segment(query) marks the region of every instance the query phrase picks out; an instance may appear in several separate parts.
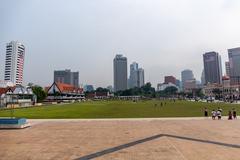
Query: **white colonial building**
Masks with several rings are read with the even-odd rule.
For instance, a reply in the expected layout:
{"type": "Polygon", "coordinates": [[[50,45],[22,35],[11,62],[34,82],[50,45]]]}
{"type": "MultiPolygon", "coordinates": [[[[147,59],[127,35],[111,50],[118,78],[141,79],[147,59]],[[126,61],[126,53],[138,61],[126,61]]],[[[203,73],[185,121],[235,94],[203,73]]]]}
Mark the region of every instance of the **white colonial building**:
{"type": "Polygon", "coordinates": [[[31,88],[32,87],[26,87],[19,85],[12,87],[0,88],[0,107],[5,107],[9,108],[14,107],[14,108],[21,107],[26,107],[35,105],[36,101],[37,101],[37,97],[36,96],[33,92],[31,88]]]}

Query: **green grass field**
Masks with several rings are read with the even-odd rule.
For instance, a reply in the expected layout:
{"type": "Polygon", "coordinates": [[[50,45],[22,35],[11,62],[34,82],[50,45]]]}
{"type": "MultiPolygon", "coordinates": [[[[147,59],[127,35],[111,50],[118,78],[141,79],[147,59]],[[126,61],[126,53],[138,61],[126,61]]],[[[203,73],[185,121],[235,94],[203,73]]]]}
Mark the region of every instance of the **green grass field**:
{"type": "MultiPolygon", "coordinates": [[[[161,101],[155,100],[148,101],[142,101],[138,102],[126,101],[98,101],[75,103],[72,104],[56,105],[28,108],[14,109],[14,117],[22,117],[34,119],[48,119],[67,118],[144,118],[167,117],[198,117],[203,116],[203,111],[204,107],[208,108],[210,113],[212,109],[217,109],[217,107],[221,107],[223,110],[223,115],[227,115],[228,111],[234,108],[237,110],[237,113],[240,113],[240,105],[227,104],[221,103],[204,103],[198,102],[178,101],[174,102],[166,101],[167,104],[162,106],[160,105],[161,101]],[[157,106],[154,105],[157,104],[157,106]]],[[[0,110],[0,117],[11,117],[11,110],[0,110]]]]}

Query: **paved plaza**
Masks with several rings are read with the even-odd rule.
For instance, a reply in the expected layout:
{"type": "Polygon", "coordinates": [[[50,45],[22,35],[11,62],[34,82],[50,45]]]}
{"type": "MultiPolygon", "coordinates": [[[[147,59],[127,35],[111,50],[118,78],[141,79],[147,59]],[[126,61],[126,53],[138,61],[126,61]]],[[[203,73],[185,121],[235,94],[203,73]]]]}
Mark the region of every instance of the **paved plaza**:
{"type": "Polygon", "coordinates": [[[70,159],[83,160],[87,159],[106,160],[210,160],[214,159],[219,160],[240,160],[240,120],[229,121],[227,120],[213,120],[201,118],[176,118],[174,119],[139,119],[107,120],[28,120],[33,125],[27,129],[9,130],[0,130],[0,142],[1,146],[0,153],[0,159],[9,160],[13,159],[26,160],[26,159],[35,160],[62,159],[66,160],[70,159]]]}

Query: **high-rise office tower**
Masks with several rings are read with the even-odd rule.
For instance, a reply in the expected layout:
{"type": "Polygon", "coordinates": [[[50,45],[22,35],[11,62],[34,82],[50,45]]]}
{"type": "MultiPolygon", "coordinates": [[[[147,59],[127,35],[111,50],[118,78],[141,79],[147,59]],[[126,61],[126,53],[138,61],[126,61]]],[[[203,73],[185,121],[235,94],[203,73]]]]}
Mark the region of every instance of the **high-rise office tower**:
{"type": "Polygon", "coordinates": [[[226,75],[229,76],[230,76],[230,64],[228,60],[227,62],[225,62],[226,75]]]}
{"type": "Polygon", "coordinates": [[[130,74],[128,84],[129,88],[137,87],[138,75],[137,70],[138,72],[138,63],[134,62],[130,65],[130,74]]]}
{"type": "Polygon", "coordinates": [[[16,85],[18,85],[22,84],[23,80],[23,74],[24,62],[25,50],[25,46],[21,43],[16,41],[12,41],[6,45],[6,52],[5,67],[5,71],[4,80],[7,81],[11,82],[16,85]]]}
{"type": "Polygon", "coordinates": [[[129,88],[139,87],[137,88],[139,88],[143,86],[144,84],[144,69],[140,68],[138,68],[138,63],[134,62],[130,65],[130,69],[129,84],[129,88]]]}
{"type": "Polygon", "coordinates": [[[120,91],[122,90],[126,90],[127,88],[127,80],[128,82],[127,73],[127,58],[122,55],[116,55],[113,61],[114,80],[114,92],[120,91]]]}
{"type": "Polygon", "coordinates": [[[195,79],[194,78],[194,76],[192,70],[186,69],[182,71],[181,74],[181,78],[183,87],[184,89],[184,83],[187,81],[195,79]]]}
{"type": "Polygon", "coordinates": [[[77,88],[79,87],[79,72],[71,72],[71,70],[67,69],[66,70],[62,70],[54,71],[54,82],[61,83],[69,84],[77,88]]]}
{"type": "Polygon", "coordinates": [[[206,84],[205,79],[205,73],[203,68],[201,76],[201,85],[205,85],[206,84]]]}
{"type": "Polygon", "coordinates": [[[140,68],[137,70],[137,87],[141,87],[144,86],[145,82],[144,73],[144,69],[140,68]]]}
{"type": "Polygon", "coordinates": [[[238,48],[228,49],[229,64],[230,70],[230,83],[233,84],[239,84],[240,72],[240,47],[238,48]]]}
{"type": "Polygon", "coordinates": [[[206,84],[210,83],[214,83],[221,84],[222,82],[222,73],[221,56],[216,52],[208,52],[204,54],[203,55],[204,68],[205,76],[205,82],[206,84]]]}
{"type": "Polygon", "coordinates": [[[134,62],[130,65],[130,75],[133,74],[134,71],[138,70],[138,63],[134,62]]]}

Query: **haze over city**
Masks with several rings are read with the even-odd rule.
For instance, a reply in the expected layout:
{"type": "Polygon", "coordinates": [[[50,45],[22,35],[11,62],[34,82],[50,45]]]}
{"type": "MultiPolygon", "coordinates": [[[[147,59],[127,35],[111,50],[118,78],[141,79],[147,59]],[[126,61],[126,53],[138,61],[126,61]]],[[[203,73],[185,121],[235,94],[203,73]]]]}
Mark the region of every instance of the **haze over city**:
{"type": "Polygon", "coordinates": [[[47,0],[24,1],[10,0],[4,0],[0,2],[0,18],[1,22],[0,29],[0,79],[3,79],[6,44],[12,40],[17,40],[23,43],[26,47],[24,72],[24,83],[31,82],[45,86],[52,83],[53,79],[53,71],[60,69],[71,69],[74,71],[79,71],[80,81],[81,84],[92,84],[95,86],[107,86],[113,84],[113,59],[116,54],[122,54],[128,58],[128,65],[134,61],[138,62],[145,69],[145,82],[150,81],[155,87],[157,83],[162,82],[165,75],[172,75],[180,78],[181,71],[185,69],[189,69],[193,70],[195,76],[199,81],[203,67],[203,61],[202,56],[205,52],[214,51],[218,52],[222,56],[223,72],[224,74],[224,63],[227,59],[227,49],[240,46],[240,24],[238,20],[240,16],[240,1],[234,0],[204,0],[200,1],[184,0],[140,0],[132,1],[124,0],[118,1],[106,0],[100,1],[94,0],[90,1],[86,0],[79,1],[75,0],[66,1],[58,0],[47,1],[47,0]]]}

